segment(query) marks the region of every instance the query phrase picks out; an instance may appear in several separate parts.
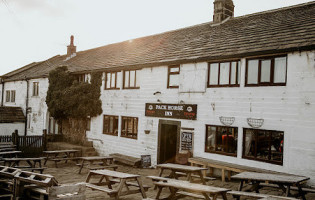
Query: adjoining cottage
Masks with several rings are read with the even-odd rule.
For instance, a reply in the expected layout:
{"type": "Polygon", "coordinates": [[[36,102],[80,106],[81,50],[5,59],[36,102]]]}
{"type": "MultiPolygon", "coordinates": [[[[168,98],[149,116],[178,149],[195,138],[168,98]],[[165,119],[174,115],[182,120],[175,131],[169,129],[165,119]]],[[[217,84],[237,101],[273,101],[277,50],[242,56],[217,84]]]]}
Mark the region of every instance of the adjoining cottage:
{"type": "Polygon", "coordinates": [[[103,112],[100,116],[91,118],[86,135],[100,154],[105,155],[117,153],[133,156],[150,155],[153,164],[174,160],[180,154],[189,151],[195,156],[259,168],[305,175],[311,177],[311,183],[315,184],[315,174],[314,170],[315,158],[314,134],[315,126],[315,1],[294,6],[238,17],[234,17],[234,5],[232,0],[215,0],[214,18],[212,22],[105,46],[80,52],[76,52],[72,37],[67,55],[56,56],[42,62],[34,63],[2,76],[2,101],[5,106],[21,106],[27,117],[27,134],[41,134],[42,129],[48,129],[50,133],[57,133],[57,124],[47,111],[45,100],[49,82],[47,78],[49,71],[59,66],[68,66],[69,71],[77,75],[79,80],[87,80],[92,71],[104,73],[101,96],[103,112]],[[16,102],[5,101],[8,91],[16,90],[16,102]]]}

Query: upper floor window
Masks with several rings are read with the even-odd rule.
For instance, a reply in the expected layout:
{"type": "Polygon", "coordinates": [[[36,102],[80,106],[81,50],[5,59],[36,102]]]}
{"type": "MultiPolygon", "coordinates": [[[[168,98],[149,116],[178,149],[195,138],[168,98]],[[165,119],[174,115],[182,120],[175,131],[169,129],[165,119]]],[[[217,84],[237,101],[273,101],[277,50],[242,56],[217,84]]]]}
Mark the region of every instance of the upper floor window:
{"type": "Polygon", "coordinates": [[[104,115],[103,120],[103,134],[105,134],[117,136],[118,134],[118,121],[119,117],[118,116],[108,115],[104,115]]]}
{"type": "Polygon", "coordinates": [[[140,88],[139,83],[139,77],[137,77],[137,74],[138,70],[127,70],[129,71],[124,71],[124,79],[123,88],[126,89],[138,89],[140,88]]]}
{"type": "Polygon", "coordinates": [[[33,96],[38,96],[39,94],[39,83],[37,82],[33,82],[33,96]]]}
{"type": "Polygon", "coordinates": [[[167,88],[179,88],[179,79],[180,69],[180,65],[175,65],[177,66],[169,66],[168,69],[168,79],[167,88]]]}
{"type": "Polygon", "coordinates": [[[206,152],[222,154],[226,155],[235,156],[237,155],[237,148],[238,128],[236,127],[216,126],[212,125],[206,125],[206,133],[205,146],[205,150],[206,152]]]}
{"type": "Polygon", "coordinates": [[[287,61],[287,57],[285,56],[278,56],[274,57],[267,57],[251,59],[247,59],[246,66],[246,75],[245,86],[285,86],[286,84],[287,61]]]}
{"type": "Polygon", "coordinates": [[[243,158],[261,161],[282,165],[283,161],[283,153],[284,149],[283,146],[284,136],[284,132],[280,131],[276,131],[256,129],[250,129],[244,128],[243,145],[244,145],[243,152],[243,158]]]}
{"type": "Polygon", "coordinates": [[[105,89],[119,89],[118,84],[117,86],[117,82],[118,74],[121,72],[106,72],[105,75],[105,89]]]}
{"type": "Polygon", "coordinates": [[[231,61],[227,62],[219,62],[209,63],[208,78],[208,87],[235,87],[239,86],[240,78],[240,62],[238,61],[231,61]]]}
{"type": "Polygon", "coordinates": [[[125,137],[135,139],[137,139],[138,127],[138,118],[136,117],[126,117],[122,116],[121,133],[121,137],[125,137]]]}
{"type": "Polygon", "coordinates": [[[15,102],[16,91],[14,90],[7,90],[6,93],[6,102],[15,102]]]}

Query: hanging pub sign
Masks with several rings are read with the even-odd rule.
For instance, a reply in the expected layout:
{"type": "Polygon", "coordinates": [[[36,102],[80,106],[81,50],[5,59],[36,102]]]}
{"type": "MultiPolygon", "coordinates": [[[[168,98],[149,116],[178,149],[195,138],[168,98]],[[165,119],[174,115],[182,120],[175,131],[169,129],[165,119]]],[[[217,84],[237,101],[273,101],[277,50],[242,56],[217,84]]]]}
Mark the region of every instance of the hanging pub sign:
{"type": "Polygon", "coordinates": [[[174,118],[179,119],[185,119],[196,120],[197,116],[197,105],[195,104],[162,104],[150,103],[146,103],[145,114],[145,116],[152,117],[174,118]]]}

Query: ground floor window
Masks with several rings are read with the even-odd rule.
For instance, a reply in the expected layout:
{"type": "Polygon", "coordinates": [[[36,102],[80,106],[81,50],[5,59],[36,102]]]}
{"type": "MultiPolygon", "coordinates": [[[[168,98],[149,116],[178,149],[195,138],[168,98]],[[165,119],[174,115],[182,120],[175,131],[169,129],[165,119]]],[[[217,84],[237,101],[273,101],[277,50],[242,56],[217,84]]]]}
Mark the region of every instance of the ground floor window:
{"type": "Polygon", "coordinates": [[[136,117],[128,117],[122,116],[121,133],[121,137],[125,137],[135,139],[137,139],[138,127],[138,118],[136,117]]]}
{"type": "Polygon", "coordinates": [[[243,147],[243,158],[256,160],[283,165],[283,148],[284,132],[280,131],[264,130],[254,129],[250,129],[244,128],[243,147]]]}
{"type": "Polygon", "coordinates": [[[205,152],[215,153],[233,156],[237,156],[237,147],[238,129],[239,128],[235,127],[217,126],[215,125],[206,125],[205,152]]]}
{"type": "Polygon", "coordinates": [[[117,116],[108,115],[104,115],[103,122],[103,134],[106,134],[111,135],[118,136],[118,121],[119,117],[117,116]]]}

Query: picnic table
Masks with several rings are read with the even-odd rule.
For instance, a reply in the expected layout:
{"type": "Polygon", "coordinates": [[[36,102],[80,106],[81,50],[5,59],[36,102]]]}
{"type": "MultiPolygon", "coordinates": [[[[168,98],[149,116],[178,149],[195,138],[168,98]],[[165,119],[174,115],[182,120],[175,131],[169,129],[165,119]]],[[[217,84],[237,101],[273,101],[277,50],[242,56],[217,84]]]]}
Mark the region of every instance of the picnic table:
{"type": "Polygon", "coordinates": [[[305,182],[311,178],[306,177],[293,175],[273,174],[266,173],[246,172],[242,172],[242,173],[232,176],[233,179],[237,179],[240,180],[240,184],[238,190],[242,192],[244,182],[248,181],[251,185],[251,186],[247,191],[259,193],[259,189],[267,185],[263,184],[264,182],[268,182],[268,184],[274,184],[278,185],[280,189],[282,189],[285,194],[286,197],[292,196],[291,193],[291,188],[292,186],[296,186],[298,188],[298,192],[297,196],[301,196],[303,200],[305,200],[305,193],[302,189],[301,185],[305,182]]]}
{"type": "Polygon", "coordinates": [[[113,165],[113,158],[109,156],[94,156],[90,157],[81,157],[78,159],[82,161],[78,164],[77,164],[80,168],[78,173],[80,174],[84,166],[91,170],[103,169],[107,168],[111,168],[115,170],[116,170],[118,166],[117,165],[113,165]],[[97,167],[92,165],[96,162],[98,162],[99,166],[97,167]]]}
{"type": "Polygon", "coordinates": [[[76,154],[81,151],[77,150],[70,149],[72,150],[70,150],[59,150],[47,151],[43,151],[43,154],[44,152],[46,158],[45,159],[44,165],[46,165],[47,161],[50,160],[55,162],[55,166],[56,168],[58,167],[57,162],[63,161],[64,159],[66,164],[68,160],[77,160],[76,154]]]}
{"type": "Polygon", "coordinates": [[[119,199],[119,197],[131,194],[137,193],[141,193],[142,197],[146,199],[146,195],[145,191],[150,187],[142,185],[142,183],[140,175],[137,175],[119,172],[108,170],[90,170],[90,171],[86,179],[86,187],[90,188],[94,190],[98,190],[107,193],[110,197],[114,197],[115,199],[119,199]],[[92,179],[97,182],[90,182],[92,179]],[[116,184],[118,184],[118,186],[114,187],[112,187],[116,184]],[[126,190],[123,189],[125,188],[126,190]]]}
{"type": "Polygon", "coordinates": [[[159,188],[155,199],[159,199],[163,188],[169,188],[171,193],[166,199],[177,199],[185,197],[192,197],[202,199],[210,200],[215,200],[220,196],[221,196],[223,200],[227,200],[227,196],[226,195],[229,190],[230,192],[230,189],[216,187],[205,185],[195,183],[191,183],[187,181],[172,179],[162,177],[154,176],[148,176],[148,178],[152,179],[154,184],[159,188]]]}
{"type": "Polygon", "coordinates": [[[10,158],[14,157],[17,157],[18,154],[22,153],[22,151],[3,151],[5,152],[0,152],[0,159],[2,159],[6,157],[12,157],[10,158]]]}
{"type": "Polygon", "coordinates": [[[167,170],[171,170],[171,173],[166,177],[171,178],[179,179],[177,177],[184,174],[187,178],[187,181],[189,181],[191,182],[193,177],[195,177],[199,178],[204,185],[206,184],[205,179],[202,172],[204,171],[202,170],[207,170],[207,168],[198,167],[194,166],[181,165],[177,164],[168,163],[166,164],[160,164],[156,166],[159,170],[159,172],[158,176],[161,177],[162,177],[164,171],[167,170]]]}
{"type": "Polygon", "coordinates": [[[46,158],[40,157],[37,158],[4,158],[4,164],[10,166],[8,167],[13,167],[23,169],[27,169],[33,171],[39,171],[41,174],[45,168],[42,167],[42,161],[46,158]],[[29,165],[25,166],[21,166],[20,163],[20,162],[25,162],[29,165]]]}

